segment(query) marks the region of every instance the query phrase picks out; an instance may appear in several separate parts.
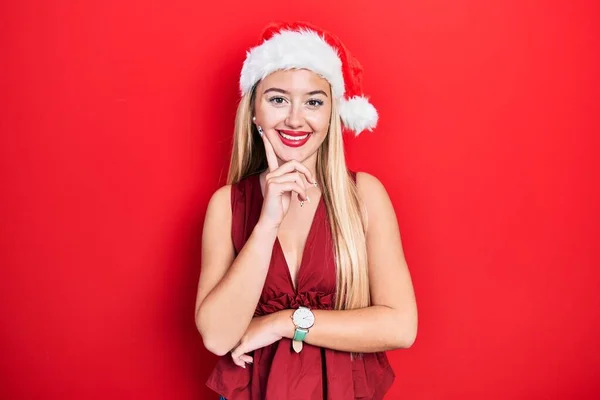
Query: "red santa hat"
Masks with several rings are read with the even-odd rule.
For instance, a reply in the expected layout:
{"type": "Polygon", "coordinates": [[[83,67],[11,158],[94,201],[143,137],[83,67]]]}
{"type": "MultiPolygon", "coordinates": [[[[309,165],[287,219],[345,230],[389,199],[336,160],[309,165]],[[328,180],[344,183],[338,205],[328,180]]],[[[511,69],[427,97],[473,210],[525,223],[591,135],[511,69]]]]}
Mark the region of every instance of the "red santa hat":
{"type": "Polygon", "coordinates": [[[338,109],[343,125],[357,136],[364,130],[371,130],[376,126],[378,119],[377,111],[362,93],[362,67],[338,38],[323,30],[303,22],[293,23],[272,23],[264,29],[258,45],[249,50],[243,65],[240,78],[240,87],[242,95],[248,93],[256,83],[271,73],[278,70],[297,69],[308,69],[320,75],[330,83],[333,97],[338,101],[338,109]]]}

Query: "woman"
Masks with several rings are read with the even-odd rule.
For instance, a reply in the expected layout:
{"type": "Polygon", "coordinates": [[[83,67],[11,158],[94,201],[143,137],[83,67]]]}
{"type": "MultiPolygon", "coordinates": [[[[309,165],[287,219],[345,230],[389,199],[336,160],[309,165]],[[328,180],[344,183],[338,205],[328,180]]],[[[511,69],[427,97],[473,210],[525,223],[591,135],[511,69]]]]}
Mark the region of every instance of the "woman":
{"type": "Polygon", "coordinates": [[[381,399],[395,378],[384,351],[410,347],[416,338],[417,312],[411,279],[404,257],[396,217],[388,195],[379,181],[371,175],[347,170],[344,157],[342,131],[354,131],[356,135],[377,125],[377,112],[361,93],[361,67],[337,38],[307,23],[272,24],[264,30],[260,44],[247,53],[240,79],[242,98],[238,107],[228,184],[216,191],[209,202],[203,233],[201,273],[196,304],[196,324],[207,349],[221,357],[206,384],[227,400],[338,399],[381,399]]]}

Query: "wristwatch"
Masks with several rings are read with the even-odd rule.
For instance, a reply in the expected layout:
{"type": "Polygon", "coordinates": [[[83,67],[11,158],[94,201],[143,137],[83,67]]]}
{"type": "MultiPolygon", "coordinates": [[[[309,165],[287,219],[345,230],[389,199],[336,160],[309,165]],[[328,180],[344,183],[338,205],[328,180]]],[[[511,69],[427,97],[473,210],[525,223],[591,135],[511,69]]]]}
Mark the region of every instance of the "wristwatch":
{"type": "Polygon", "coordinates": [[[301,306],[292,314],[292,320],[296,328],[294,334],[292,342],[292,347],[297,354],[302,350],[303,346],[303,342],[308,334],[310,328],[314,325],[315,319],[313,312],[309,308],[301,306]]]}

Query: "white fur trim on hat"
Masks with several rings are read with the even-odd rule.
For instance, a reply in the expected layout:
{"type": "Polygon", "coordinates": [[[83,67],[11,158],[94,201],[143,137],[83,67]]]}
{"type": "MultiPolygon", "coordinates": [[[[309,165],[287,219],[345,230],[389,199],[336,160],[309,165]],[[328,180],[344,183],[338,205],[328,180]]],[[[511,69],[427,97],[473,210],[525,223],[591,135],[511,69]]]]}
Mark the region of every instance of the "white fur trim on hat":
{"type": "Polygon", "coordinates": [[[339,102],[339,114],[344,125],[349,129],[355,132],[356,137],[364,130],[371,130],[376,127],[378,119],[378,114],[373,105],[369,102],[367,98],[360,96],[356,96],[349,99],[342,98],[339,102]]]}
{"type": "Polygon", "coordinates": [[[334,99],[344,96],[345,89],[341,61],[336,50],[331,46],[317,33],[308,29],[303,29],[298,31],[282,30],[269,39],[248,51],[247,56],[242,68],[240,79],[240,87],[242,94],[247,94],[257,82],[273,72],[280,70],[307,68],[324,77],[331,85],[334,99]]]}

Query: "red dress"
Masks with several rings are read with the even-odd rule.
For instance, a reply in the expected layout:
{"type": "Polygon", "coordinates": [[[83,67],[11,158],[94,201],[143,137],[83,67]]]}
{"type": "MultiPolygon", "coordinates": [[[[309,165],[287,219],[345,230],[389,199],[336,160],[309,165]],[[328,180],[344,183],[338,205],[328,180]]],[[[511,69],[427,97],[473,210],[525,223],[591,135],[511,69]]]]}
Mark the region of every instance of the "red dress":
{"type": "MultiPolygon", "coordinates": [[[[364,353],[362,357],[351,360],[350,353],[305,344],[300,354],[293,351],[290,339],[284,338],[279,341],[253,352],[253,364],[247,364],[245,369],[234,364],[229,353],[220,358],[206,383],[209,388],[230,400],[317,400],[382,399],[395,377],[385,353],[364,353]]],[[[294,309],[302,305],[313,309],[330,310],[334,308],[336,280],[333,245],[325,203],[321,196],[307,239],[297,277],[297,290],[294,290],[290,273],[279,240],[275,241],[271,261],[261,296],[254,315],[259,316],[286,309],[294,309]]],[[[263,197],[260,185],[259,174],[254,174],[233,185],[231,191],[232,217],[232,238],[236,253],[240,252],[258,220],[261,212],[263,197]]]]}

